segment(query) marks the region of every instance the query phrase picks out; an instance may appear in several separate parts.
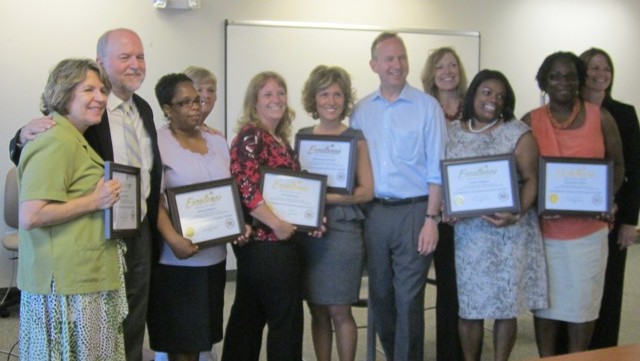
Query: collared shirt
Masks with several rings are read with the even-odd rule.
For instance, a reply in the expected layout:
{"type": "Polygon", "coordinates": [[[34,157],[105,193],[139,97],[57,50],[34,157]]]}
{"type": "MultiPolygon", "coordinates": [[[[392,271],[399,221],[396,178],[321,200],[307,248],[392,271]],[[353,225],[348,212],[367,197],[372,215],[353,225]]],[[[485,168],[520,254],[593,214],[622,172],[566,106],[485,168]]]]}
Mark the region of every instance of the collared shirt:
{"type": "Polygon", "coordinates": [[[382,95],[379,89],[358,102],[350,119],[350,125],[354,128],[362,130],[367,141],[374,178],[374,189],[375,197],[386,198],[408,198],[428,194],[428,183],[441,184],[440,160],[444,158],[444,146],[446,138],[446,126],[442,110],[436,99],[411,86],[407,83],[397,99],[392,102],[387,101],[382,95]]]}
{"type": "MultiPolygon", "coordinates": [[[[151,140],[147,132],[144,128],[143,122],[132,99],[127,101],[131,107],[133,115],[133,122],[139,142],[142,158],[141,181],[141,220],[146,216],[146,201],[150,192],[150,174],[153,163],[153,153],[151,140]]],[[[107,102],[107,109],[114,159],[115,163],[130,165],[125,142],[123,125],[124,111],[122,104],[126,102],[119,98],[112,92],[109,96],[107,102]]]]}
{"type": "MultiPolygon", "coordinates": [[[[19,228],[20,254],[18,270],[18,284],[21,289],[32,293],[51,294],[51,278],[55,278],[56,292],[60,294],[74,294],[114,290],[120,288],[120,279],[116,241],[109,241],[104,239],[104,211],[96,211],[81,215],[71,220],[53,225],[35,228],[28,230],[19,228]]],[[[18,168],[18,179],[20,186],[19,202],[30,200],[45,200],[53,202],[65,202],[85,196],[93,192],[97,183],[104,173],[103,161],[68,119],[54,112],[53,117],[57,125],[49,131],[43,133],[27,144],[23,150],[18,168]]]]}

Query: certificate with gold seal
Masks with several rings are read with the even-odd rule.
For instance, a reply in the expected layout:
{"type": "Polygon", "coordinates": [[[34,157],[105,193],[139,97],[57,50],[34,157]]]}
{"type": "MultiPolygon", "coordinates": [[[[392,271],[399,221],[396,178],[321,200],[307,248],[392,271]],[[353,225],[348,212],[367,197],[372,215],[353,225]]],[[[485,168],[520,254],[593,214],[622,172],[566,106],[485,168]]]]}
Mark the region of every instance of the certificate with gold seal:
{"type": "Polygon", "coordinates": [[[327,175],[327,188],[329,192],[345,194],[352,194],[355,187],[357,156],[357,141],[354,137],[305,134],[298,134],[296,137],[296,151],[298,155],[301,168],[311,173],[322,174],[327,175]]]}
{"type": "Polygon", "coordinates": [[[444,215],[448,217],[471,217],[503,212],[515,213],[520,211],[520,203],[514,155],[509,154],[492,156],[454,159],[441,161],[441,167],[443,182],[444,204],[444,215]]]}
{"type": "Polygon", "coordinates": [[[568,215],[597,216],[608,215],[613,205],[613,164],[611,160],[587,158],[541,157],[539,171],[538,206],[539,213],[546,215],[568,215]]]}
{"type": "Polygon", "coordinates": [[[133,237],[139,236],[140,232],[141,199],[140,168],[120,164],[110,161],[106,161],[104,165],[105,173],[105,180],[117,179],[121,183],[120,199],[113,206],[105,210],[104,214],[105,224],[105,229],[104,234],[106,239],[133,237]]]}
{"type": "Polygon", "coordinates": [[[173,226],[179,234],[201,247],[212,246],[232,241],[245,232],[243,215],[236,183],[232,178],[225,179],[166,189],[167,201],[173,226]]]}
{"type": "Polygon", "coordinates": [[[295,172],[287,169],[271,168],[261,168],[260,190],[266,204],[277,217],[297,227],[298,231],[309,231],[317,229],[321,226],[325,202],[327,175],[299,172],[295,172]]]}

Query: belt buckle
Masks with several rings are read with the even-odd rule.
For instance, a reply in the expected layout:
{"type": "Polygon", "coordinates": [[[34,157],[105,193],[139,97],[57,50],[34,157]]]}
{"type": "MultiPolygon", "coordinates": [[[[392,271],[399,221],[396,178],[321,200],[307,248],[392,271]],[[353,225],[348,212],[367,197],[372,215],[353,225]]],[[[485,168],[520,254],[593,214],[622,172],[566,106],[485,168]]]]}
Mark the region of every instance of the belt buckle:
{"type": "Polygon", "coordinates": [[[408,204],[410,203],[410,199],[396,198],[379,198],[380,202],[383,206],[394,206],[408,204]]]}

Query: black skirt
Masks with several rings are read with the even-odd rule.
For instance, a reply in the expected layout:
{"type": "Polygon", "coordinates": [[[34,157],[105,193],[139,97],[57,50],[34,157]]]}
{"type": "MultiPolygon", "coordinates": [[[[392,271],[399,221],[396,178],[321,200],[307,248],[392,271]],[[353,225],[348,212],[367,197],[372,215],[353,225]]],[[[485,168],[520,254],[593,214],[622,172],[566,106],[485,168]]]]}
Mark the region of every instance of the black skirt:
{"type": "Polygon", "coordinates": [[[213,266],[199,267],[156,265],[152,268],[147,323],[151,350],[170,353],[193,353],[211,350],[213,344],[222,340],[223,332],[223,316],[224,294],[226,275],[226,260],[213,266]]]}

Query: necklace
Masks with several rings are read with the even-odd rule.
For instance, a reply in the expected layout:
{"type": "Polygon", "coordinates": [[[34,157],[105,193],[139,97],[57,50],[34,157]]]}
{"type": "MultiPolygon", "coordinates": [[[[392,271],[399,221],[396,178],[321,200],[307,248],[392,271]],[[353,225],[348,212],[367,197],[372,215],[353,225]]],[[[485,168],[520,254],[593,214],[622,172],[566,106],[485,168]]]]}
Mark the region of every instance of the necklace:
{"type": "Polygon", "coordinates": [[[462,103],[460,102],[454,114],[450,114],[446,112],[446,109],[445,109],[443,104],[441,104],[441,107],[445,116],[445,118],[449,121],[451,121],[459,119],[462,111],[462,103]]]}
{"type": "Polygon", "coordinates": [[[444,108],[443,109],[445,116],[445,118],[449,121],[451,121],[459,119],[462,110],[462,106],[460,104],[457,108],[456,112],[454,114],[450,114],[446,112],[444,108]]]}
{"type": "Polygon", "coordinates": [[[490,123],[484,126],[479,129],[474,129],[472,124],[473,124],[472,118],[469,118],[468,121],[468,127],[470,132],[475,133],[480,133],[492,127],[496,124],[497,124],[500,119],[501,118],[497,118],[495,119],[490,123]]]}
{"type": "Polygon", "coordinates": [[[549,103],[546,107],[547,114],[550,119],[552,126],[558,129],[566,129],[572,126],[578,116],[580,109],[580,100],[576,99],[573,106],[572,111],[568,117],[562,122],[558,121],[553,115],[549,103]]]}

